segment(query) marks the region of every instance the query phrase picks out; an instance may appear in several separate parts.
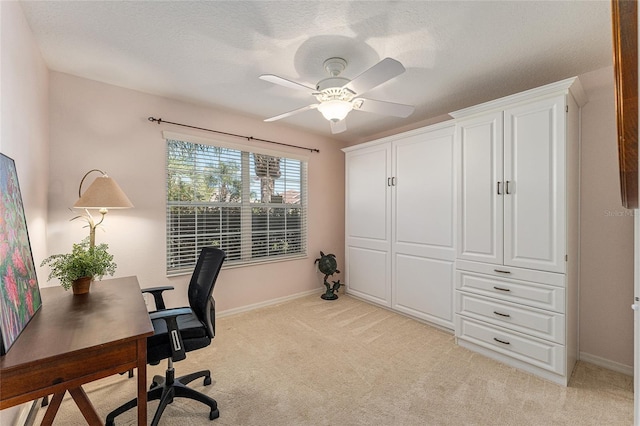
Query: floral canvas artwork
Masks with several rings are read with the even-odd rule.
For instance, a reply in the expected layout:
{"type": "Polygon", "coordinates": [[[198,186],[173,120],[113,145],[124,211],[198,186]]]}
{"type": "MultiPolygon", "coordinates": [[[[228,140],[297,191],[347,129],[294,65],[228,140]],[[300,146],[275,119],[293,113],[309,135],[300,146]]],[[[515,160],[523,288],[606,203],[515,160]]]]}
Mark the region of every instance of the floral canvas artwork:
{"type": "Polygon", "coordinates": [[[0,153],[0,338],[0,356],[5,354],[41,306],[41,300],[37,277],[29,240],[21,195],[14,160],[0,153]]]}

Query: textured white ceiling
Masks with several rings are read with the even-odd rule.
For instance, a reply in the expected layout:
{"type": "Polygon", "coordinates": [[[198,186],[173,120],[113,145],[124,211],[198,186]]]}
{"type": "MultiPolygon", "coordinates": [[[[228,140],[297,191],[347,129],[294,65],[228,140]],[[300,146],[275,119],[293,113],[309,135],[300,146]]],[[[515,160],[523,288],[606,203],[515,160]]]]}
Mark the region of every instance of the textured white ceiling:
{"type": "MultiPolygon", "coordinates": [[[[225,108],[264,119],[315,102],[314,98],[304,93],[259,80],[259,74],[271,73],[312,86],[327,75],[322,66],[325,59],[338,56],[349,61],[343,76],[351,79],[387,56],[403,62],[407,72],[366,93],[369,98],[416,105],[414,114],[404,119],[354,111],[347,117],[348,131],[332,137],[346,141],[362,140],[377,133],[436,117],[454,110],[611,65],[611,32],[609,1],[184,1],[22,1],[22,6],[49,69],[124,87],[194,103],[225,108]]],[[[280,121],[319,134],[331,135],[328,122],[313,110],[280,121]]]]}

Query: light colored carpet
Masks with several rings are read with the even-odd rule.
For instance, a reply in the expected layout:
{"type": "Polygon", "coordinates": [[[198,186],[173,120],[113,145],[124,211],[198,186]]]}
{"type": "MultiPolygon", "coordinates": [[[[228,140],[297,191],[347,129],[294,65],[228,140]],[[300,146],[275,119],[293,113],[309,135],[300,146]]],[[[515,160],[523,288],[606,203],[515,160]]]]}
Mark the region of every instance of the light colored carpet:
{"type": "MultiPolygon", "coordinates": [[[[205,387],[200,380],[191,385],[219,401],[220,419],[209,422],[207,406],[178,398],[165,410],[161,425],[436,425],[631,425],[633,421],[633,381],[631,377],[579,362],[569,386],[563,387],[493,361],[455,345],[453,336],[406,317],[344,295],[335,301],[325,301],[315,295],[217,320],[217,337],[208,348],[189,353],[187,360],[175,364],[177,376],[208,367],[212,370],[213,384],[205,387]]],[[[84,386],[101,417],[135,395],[135,379],[114,376],[84,386]]],[[[84,420],[71,399],[67,395],[56,418],[55,425],[84,425],[84,420]]],[[[135,424],[135,409],[115,419],[118,426],[135,424]]],[[[148,368],[148,377],[164,373],[165,363],[148,368]]],[[[149,403],[149,420],[153,415],[157,401],[149,403]]],[[[39,424],[44,412],[41,408],[37,420],[39,424]]]]}

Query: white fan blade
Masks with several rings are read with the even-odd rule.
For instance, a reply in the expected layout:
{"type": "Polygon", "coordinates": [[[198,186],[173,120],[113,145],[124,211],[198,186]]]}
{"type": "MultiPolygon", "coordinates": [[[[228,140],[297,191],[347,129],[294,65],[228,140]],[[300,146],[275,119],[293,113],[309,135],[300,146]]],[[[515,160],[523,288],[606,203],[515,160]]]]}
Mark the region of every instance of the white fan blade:
{"type": "Polygon", "coordinates": [[[404,66],[399,62],[391,58],[386,58],[381,61],[364,72],[342,87],[349,90],[355,94],[361,94],[368,91],[377,86],[405,72],[404,66]]]}
{"type": "Polygon", "coordinates": [[[341,133],[347,130],[346,121],[345,119],[336,122],[332,121],[330,121],[330,122],[332,134],[336,134],[341,133]]]}
{"type": "Polygon", "coordinates": [[[265,122],[269,122],[274,121],[294,115],[308,110],[317,108],[318,104],[312,104],[307,106],[278,115],[270,118],[264,119],[265,122]]]}
{"type": "Polygon", "coordinates": [[[354,110],[358,110],[368,112],[405,118],[412,114],[416,110],[414,106],[389,102],[360,98],[353,100],[354,110]]]}
{"type": "Polygon", "coordinates": [[[270,74],[264,74],[259,76],[260,79],[279,85],[286,87],[313,93],[316,92],[316,89],[297,82],[292,81],[278,76],[270,74]]]}

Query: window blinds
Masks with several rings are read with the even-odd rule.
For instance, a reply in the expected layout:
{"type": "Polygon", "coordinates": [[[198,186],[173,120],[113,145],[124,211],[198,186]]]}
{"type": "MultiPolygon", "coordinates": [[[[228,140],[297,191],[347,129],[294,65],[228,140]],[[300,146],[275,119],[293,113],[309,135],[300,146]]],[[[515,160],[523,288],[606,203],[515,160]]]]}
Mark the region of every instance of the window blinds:
{"type": "Polygon", "coordinates": [[[201,248],[205,246],[217,246],[227,253],[226,265],[237,265],[306,256],[307,162],[303,160],[235,149],[225,146],[216,146],[172,139],[167,140],[167,275],[173,275],[192,272],[201,248]]]}

